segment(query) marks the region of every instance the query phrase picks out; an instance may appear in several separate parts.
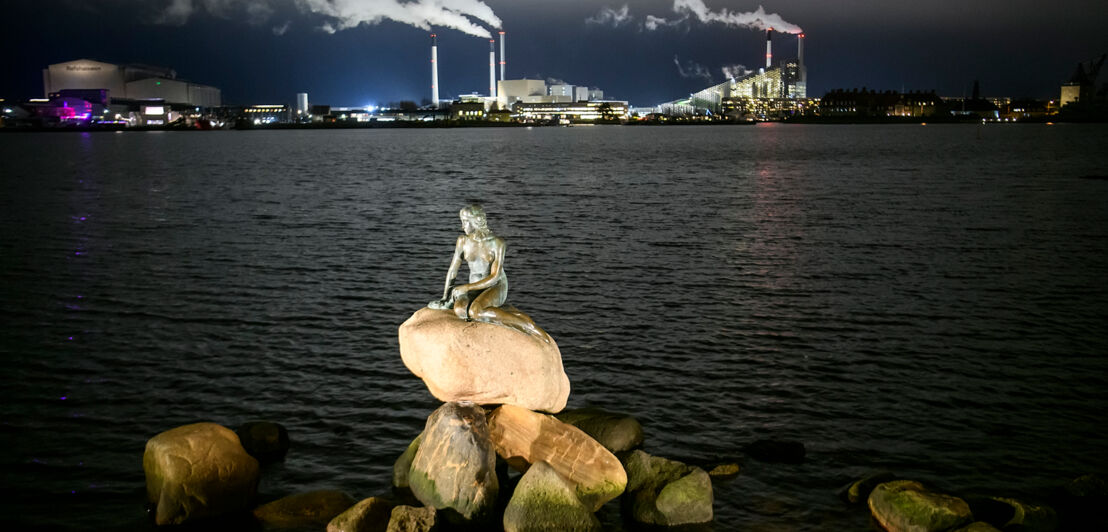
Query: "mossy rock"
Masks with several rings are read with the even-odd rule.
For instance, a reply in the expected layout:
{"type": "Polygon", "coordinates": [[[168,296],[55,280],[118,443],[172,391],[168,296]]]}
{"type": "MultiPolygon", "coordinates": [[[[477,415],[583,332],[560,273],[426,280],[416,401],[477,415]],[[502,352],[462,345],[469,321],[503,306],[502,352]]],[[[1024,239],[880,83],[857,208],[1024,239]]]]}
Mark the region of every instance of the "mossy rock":
{"type": "Polygon", "coordinates": [[[591,407],[564,411],[556,415],[557,419],[563,422],[574,426],[586,433],[611,452],[616,453],[626,451],[640,447],[644,440],[644,433],[641,423],[634,417],[626,414],[609,412],[596,408],[591,407]]]}
{"type": "Polygon", "coordinates": [[[318,490],[285,497],[255,508],[253,513],[256,519],[271,528],[283,528],[324,527],[337,516],[356,504],[356,500],[346,493],[335,490],[318,490]]]}
{"type": "Polygon", "coordinates": [[[592,512],[578,499],[573,485],[543,461],[532,465],[521,478],[505,510],[503,523],[505,532],[598,532],[601,528],[600,522],[592,512]]]}
{"type": "Polygon", "coordinates": [[[392,509],[397,505],[395,501],[389,498],[381,497],[371,497],[360,501],[343,512],[330,521],[327,526],[327,532],[386,532],[390,521],[392,509]]]}
{"type": "Polygon", "coordinates": [[[628,475],[627,491],[624,496],[623,505],[624,511],[629,513],[628,517],[639,523],[668,526],[704,523],[713,520],[713,494],[710,476],[702,469],[664,458],[652,456],[644,452],[637,450],[624,455],[623,462],[628,475]]]}
{"type": "Polygon", "coordinates": [[[869,496],[868,505],[875,519],[889,532],[934,532],[945,531],[965,525],[974,520],[968,504],[960,498],[927,490],[918,482],[907,480],[896,480],[878,485],[869,496]]]}

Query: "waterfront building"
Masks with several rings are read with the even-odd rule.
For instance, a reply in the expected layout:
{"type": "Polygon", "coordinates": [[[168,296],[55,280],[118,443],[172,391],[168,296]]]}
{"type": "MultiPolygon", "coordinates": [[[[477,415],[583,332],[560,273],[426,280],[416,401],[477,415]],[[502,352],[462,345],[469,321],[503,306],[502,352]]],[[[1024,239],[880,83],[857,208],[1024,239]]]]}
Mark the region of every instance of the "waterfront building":
{"type": "Polygon", "coordinates": [[[545,102],[537,103],[517,102],[512,109],[517,118],[522,121],[547,121],[590,122],[600,120],[624,120],[629,117],[627,101],[608,101],[562,102],[545,102]]]}
{"type": "Polygon", "coordinates": [[[507,109],[517,102],[526,100],[530,98],[537,98],[541,99],[547,97],[547,87],[544,80],[524,79],[518,79],[516,80],[501,80],[497,82],[497,103],[501,109],[507,109]]]}
{"type": "Polygon", "coordinates": [[[113,102],[120,100],[161,100],[169,103],[197,107],[217,107],[221,105],[221,93],[218,88],[179,80],[175,71],[168,68],[143,65],[118,65],[86,59],[72,61],[50,65],[43,69],[44,96],[64,90],[105,90],[113,102]]]}

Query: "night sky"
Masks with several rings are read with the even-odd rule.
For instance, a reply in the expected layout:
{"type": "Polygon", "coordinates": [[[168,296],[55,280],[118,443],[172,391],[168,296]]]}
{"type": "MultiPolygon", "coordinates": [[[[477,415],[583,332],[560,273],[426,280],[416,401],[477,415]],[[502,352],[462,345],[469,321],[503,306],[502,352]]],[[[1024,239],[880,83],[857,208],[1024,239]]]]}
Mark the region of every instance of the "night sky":
{"type": "MultiPolygon", "coordinates": [[[[141,63],[174,68],[182,79],[220,87],[225,104],[293,103],[296,92],[307,92],[313,105],[358,106],[430,97],[429,44],[427,21],[439,36],[440,82],[443,97],[488,90],[488,42],[475,34],[494,29],[497,19],[507,33],[507,77],[551,79],[603,88],[607,97],[643,106],[676,99],[724,79],[723,67],[764,65],[764,32],[737,24],[759,9],[805,31],[810,96],[838,88],[937,90],[943,97],[968,95],[976,78],[985,96],[1054,98],[1077,64],[1108,52],[1108,3],[1103,0],[950,0],[919,2],[879,0],[809,0],[752,2],[732,0],[485,0],[127,0],[6,0],[0,7],[3,18],[3,75],[0,79],[0,97],[21,99],[42,96],[42,69],[49,64],[78,59],[92,59],[112,63],[141,63]]],[[[775,58],[796,56],[796,37],[777,33],[774,43],[775,58]]]]}

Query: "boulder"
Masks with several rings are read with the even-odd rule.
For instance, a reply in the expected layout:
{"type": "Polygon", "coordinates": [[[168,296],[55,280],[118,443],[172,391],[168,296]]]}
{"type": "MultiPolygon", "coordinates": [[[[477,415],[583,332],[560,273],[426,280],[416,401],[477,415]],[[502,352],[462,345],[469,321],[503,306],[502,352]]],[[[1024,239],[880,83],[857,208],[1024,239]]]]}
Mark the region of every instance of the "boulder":
{"type": "Polygon", "coordinates": [[[641,446],[644,439],[643,429],[638,420],[631,416],[626,414],[607,412],[597,408],[583,408],[561,412],[556,416],[559,420],[579,428],[610,451],[616,453],[630,450],[641,446]]]}
{"type": "Polygon", "coordinates": [[[744,449],[747,455],[761,462],[776,463],[798,464],[803,462],[806,454],[805,446],[800,442],[784,440],[767,439],[755,441],[744,449]]]}
{"type": "Polygon", "coordinates": [[[512,405],[502,405],[489,415],[490,436],[498,454],[515,468],[525,471],[530,464],[544,462],[574,485],[577,496],[591,511],[596,511],[606,502],[622,493],[627,483],[627,476],[618,459],[610,452],[582,431],[551,416],[534,412],[512,405]]]}
{"type": "Polygon", "coordinates": [[[259,462],[247,453],[240,443],[238,436],[228,428],[212,423],[196,423],[175,428],[156,435],[147,442],[143,458],[143,464],[149,501],[156,504],[155,520],[158,525],[181,524],[199,518],[223,515],[249,509],[256,494],[259,477],[259,462]]]}
{"type": "Polygon", "coordinates": [[[444,402],[469,401],[481,404],[513,404],[532,410],[558,412],[564,408],[569,395],[570,385],[562,365],[561,355],[556,343],[504,326],[482,322],[461,320],[450,310],[422,308],[399,327],[399,342],[402,360],[409,370],[424,381],[433,396],[444,402]]]}
{"type": "Polygon", "coordinates": [[[623,463],[628,475],[627,492],[624,496],[624,511],[630,513],[629,517],[637,522],[652,525],[672,526],[710,522],[713,518],[713,494],[710,477],[702,469],[675,461],[652,456],[637,449],[624,456],[623,463]]]}
{"type": "Polygon", "coordinates": [[[396,507],[392,510],[386,531],[389,532],[428,532],[435,530],[437,522],[437,514],[434,508],[424,507],[415,507],[404,505],[396,507]]]}
{"type": "Polygon", "coordinates": [[[896,479],[895,475],[888,471],[876,471],[868,474],[862,478],[843,487],[838,494],[840,498],[849,503],[856,504],[867,500],[874,487],[882,483],[888,482],[896,479]]]}
{"type": "Polygon", "coordinates": [[[945,531],[966,525],[974,520],[967,502],[959,498],[927,490],[918,482],[907,480],[896,480],[877,485],[868,498],[868,505],[874,518],[889,532],[898,532],[905,531],[920,532],[945,531]]]}
{"type": "Polygon", "coordinates": [[[481,407],[472,403],[446,403],[431,414],[414,455],[408,480],[414,496],[426,506],[445,511],[445,515],[450,521],[467,522],[480,522],[491,516],[496,504],[499,486],[496,471],[496,456],[491,443],[485,413],[481,407]]]}
{"type": "Polygon", "coordinates": [[[422,440],[423,435],[421,432],[409,445],[393,465],[393,478],[392,485],[395,490],[409,490],[409,475],[416,451],[417,451],[422,440]]]}
{"type": "Polygon", "coordinates": [[[335,490],[320,490],[287,496],[255,508],[253,513],[256,519],[268,527],[275,528],[302,528],[307,527],[322,528],[357,502],[346,493],[335,490]]]}
{"type": "Polygon", "coordinates": [[[1020,531],[1029,532],[1051,532],[1057,529],[1059,524],[1057,515],[1053,509],[1048,506],[1040,505],[1033,505],[1016,499],[1001,497],[993,497],[994,500],[1012,507],[1012,516],[1008,521],[1001,524],[998,528],[1006,528],[1018,526],[1020,531]]]}
{"type": "Polygon", "coordinates": [[[1078,477],[1056,491],[1051,500],[1059,515],[1062,528],[1066,530],[1108,530],[1108,512],[1103,511],[1108,505],[1108,486],[1102,478],[1094,474],[1087,474],[1078,477]]]}
{"type": "Polygon", "coordinates": [[[263,421],[255,421],[243,424],[236,432],[244,449],[262,464],[267,464],[283,460],[290,446],[289,436],[286,427],[276,423],[263,421]]]}
{"type": "Polygon", "coordinates": [[[1000,532],[1000,530],[987,522],[981,521],[976,521],[964,527],[956,529],[954,532],[1000,532]]]}
{"type": "Polygon", "coordinates": [[[503,524],[505,532],[599,532],[601,528],[600,522],[590,509],[583,505],[577,497],[574,485],[559,474],[545,462],[536,462],[524,473],[515,489],[505,510],[503,524]]]}
{"type": "Polygon", "coordinates": [[[370,497],[359,502],[337,516],[328,523],[326,532],[386,532],[391,516],[392,510],[397,504],[391,500],[383,497],[370,497]]]}
{"type": "Polygon", "coordinates": [[[708,471],[709,476],[713,479],[724,480],[731,479],[739,475],[741,471],[740,465],[736,463],[717,464],[708,471]]]}

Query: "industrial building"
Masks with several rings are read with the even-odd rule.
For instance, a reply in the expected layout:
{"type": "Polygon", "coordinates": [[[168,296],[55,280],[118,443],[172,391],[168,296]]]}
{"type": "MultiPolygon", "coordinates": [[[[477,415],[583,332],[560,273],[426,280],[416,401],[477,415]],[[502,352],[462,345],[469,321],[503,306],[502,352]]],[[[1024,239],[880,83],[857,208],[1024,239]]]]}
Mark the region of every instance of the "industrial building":
{"type": "Polygon", "coordinates": [[[720,114],[751,119],[764,119],[802,112],[813,103],[807,99],[807,73],[803,58],[804,34],[797,34],[797,58],[781,61],[774,65],[772,59],[772,30],[768,30],[767,35],[766,66],[739,78],[733,78],[693,93],[689,97],[660,104],[653,111],[668,115],[720,114]]]}
{"type": "Polygon", "coordinates": [[[217,107],[221,105],[221,93],[218,88],[192,83],[178,79],[176,72],[172,69],[142,65],[118,65],[86,59],[72,61],[50,65],[43,70],[44,93],[47,98],[64,90],[83,89],[106,90],[111,101],[126,100],[161,100],[168,104],[177,104],[198,107],[217,107]]]}
{"type": "Polygon", "coordinates": [[[625,120],[629,117],[627,101],[582,101],[580,102],[517,102],[512,106],[513,113],[522,121],[560,121],[564,123],[579,122],[588,122],[600,120],[625,120]]]}

